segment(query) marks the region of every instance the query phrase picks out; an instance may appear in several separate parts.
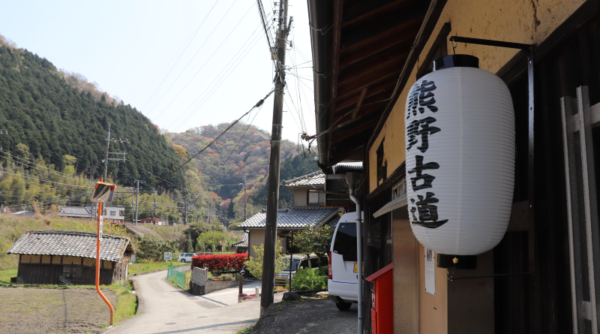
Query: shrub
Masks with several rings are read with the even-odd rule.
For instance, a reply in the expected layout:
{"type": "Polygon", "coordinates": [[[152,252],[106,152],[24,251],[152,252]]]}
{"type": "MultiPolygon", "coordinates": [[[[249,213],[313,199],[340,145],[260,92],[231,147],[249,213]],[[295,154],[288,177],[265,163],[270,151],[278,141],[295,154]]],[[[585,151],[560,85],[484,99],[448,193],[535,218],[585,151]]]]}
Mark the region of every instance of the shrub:
{"type": "Polygon", "coordinates": [[[207,267],[211,270],[221,271],[228,270],[241,270],[243,267],[248,255],[247,253],[239,253],[241,254],[219,255],[197,255],[192,258],[192,267],[198,267],[202,268],[207,267]]]}
{"type": "Polygon", "coordinates": [[[321,270],[312,270],[308,268],[297,271],[292,280],[292,286],[295,291],[312,290],[323,290],[327,288],[328,275],[321,275],[321,270]]]}
{"type": "Polygon", "coordinates": [[[177,240],[160,241],[156,239],[149,237],[141,237],[137,236],[137,258],[140,259],[154,260],[152,261],[162,260],[165,252],[170,252],[174,253],[178,251],[177,240]]]}
{"type": "MultiPolygon", "coordinates": [[[[254,252],[254,256],[250,258],[247,262],[247,268],[253,276],[262,280],[263,269],[264,247],[264,243],[259,246],[253,246],[254,252]]],[[[279,245],[279,241],[278,239],[275,247],[276,251],[275,273],[279,273],[288,266],[289,262],[288,258],[282,255],[282,249],[279,245]]]]}

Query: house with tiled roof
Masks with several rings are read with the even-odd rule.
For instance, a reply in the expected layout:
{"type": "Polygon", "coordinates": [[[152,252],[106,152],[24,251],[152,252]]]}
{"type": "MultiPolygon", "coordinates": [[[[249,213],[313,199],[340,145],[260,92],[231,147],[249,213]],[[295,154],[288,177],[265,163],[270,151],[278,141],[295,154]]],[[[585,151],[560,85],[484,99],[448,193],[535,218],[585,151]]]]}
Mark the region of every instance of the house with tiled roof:
{"type": "MultiPolygon", "coordinates": [[[[325,174],[319,171],[284,181],[281,188],[285,189],[292,190],[294,194],[293,199],[293,207],[288,209],[280,209],[278,213],[277,224],[277,235],[284,253],[297,252],[295,249],[291,250],[291,233],[299,231],[310,225],[326,224],[333,225],[339,220],[339,207],[325,206],[325,174]]],[[[248,232],[247,248],[250,257],[253,255],[253,246],[258,246],[264,242],[266,219],[266,210],[262,210],[246,220],[237,227],[248,232]]]]}
{"type": "MultiPolygon", "coordinates": [[[[18,283],[31,284],[95,284],[95,274],[97,234],[93,233],[70,231],[28,231],[17,240],[6,253],[20,256],[17,277],[13,280],[18,283]]],[[[102,237],[100,252],[100,283],[108,285],[127,281],[128,267],[130,258],[135,252],[129,238],[106,235],[102,237]]]]}

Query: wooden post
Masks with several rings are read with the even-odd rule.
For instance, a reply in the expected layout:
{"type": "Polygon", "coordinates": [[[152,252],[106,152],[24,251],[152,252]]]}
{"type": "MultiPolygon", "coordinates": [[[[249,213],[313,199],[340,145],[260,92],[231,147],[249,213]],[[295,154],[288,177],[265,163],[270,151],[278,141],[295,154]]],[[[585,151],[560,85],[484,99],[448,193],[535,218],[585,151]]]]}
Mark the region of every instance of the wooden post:
{"type": "Polygon", "coordinates": [[[241,295],[243,292],[243,276],[239,276],[238,278],[239,286],[239,294],[241,295]]]}

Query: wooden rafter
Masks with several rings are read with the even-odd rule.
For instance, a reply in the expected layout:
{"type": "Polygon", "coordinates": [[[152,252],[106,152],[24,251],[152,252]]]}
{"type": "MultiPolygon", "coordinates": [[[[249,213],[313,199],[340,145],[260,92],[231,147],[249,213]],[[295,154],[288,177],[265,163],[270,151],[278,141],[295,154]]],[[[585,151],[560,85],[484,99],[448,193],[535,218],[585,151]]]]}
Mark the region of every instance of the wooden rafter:
{"type": "MultiPolygon", "coordinates": [[[[364,98],[364,99],[368,99],[376,95],[383,93],[388,92],[388,98],[396,84],[396,78],[393,77],[388,80],[369,87],[368,91],[364,98]]],[[[342,110],[357,103],[358,99],[360,96],[358,93],[342,99],[338,99],[336,104],[337,108],[335,111],[337,117],[340,110],[342,110]]],[[[386,98],[382,96],[381,99],[386,98]]]]}
{"type": "MultiPolygon", "coordinates": [[[[337,95],[337,84],[339,75],[340,53],[341,30],[343,11],[343,4],[344,0],[334,0],[333,9],[333,52],[332,56],[333,60],[332,73],[332,84],[331,88],[332,92],[332,99],[329,118],[329,125],[333,124],[333,110],[335,110],[335,99],[337,95]]],[[[328,135],[328,152],[331,150],[332,135],[331,131],[328,135]]]]}
{"type": "Polygon", "coordinates": [[[352,111],[351,120],[352,122],[355,121],[357,115],[360,109],[364,98],[367,92],[368,88],[366,85],[362,90],[358,100],[355,108],[353,112],[352,111]]]}

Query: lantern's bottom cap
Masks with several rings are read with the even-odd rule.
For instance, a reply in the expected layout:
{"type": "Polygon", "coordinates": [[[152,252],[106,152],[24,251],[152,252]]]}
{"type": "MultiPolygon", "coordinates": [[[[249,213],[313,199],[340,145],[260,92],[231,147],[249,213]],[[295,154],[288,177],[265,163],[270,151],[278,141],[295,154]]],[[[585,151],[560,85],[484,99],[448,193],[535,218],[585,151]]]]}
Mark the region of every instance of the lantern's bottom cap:
{"type": "Polygon", "coordinates": [[[477,269],[477,256],[473,255],[455,255],[441,254],[437,254],[437,268],[443,268],[450,269],[448,268],[463,269],[477,269]]]}

